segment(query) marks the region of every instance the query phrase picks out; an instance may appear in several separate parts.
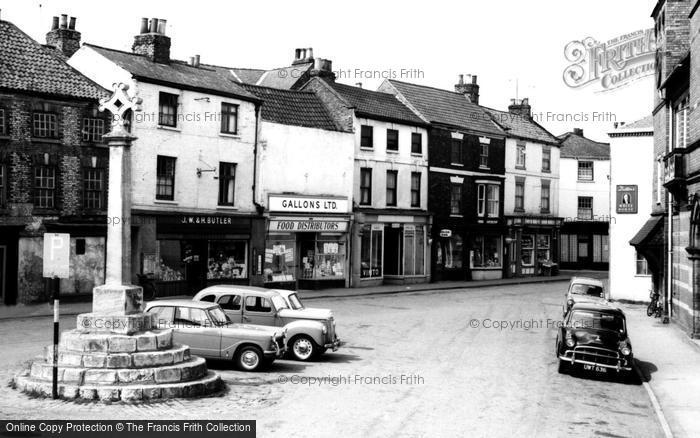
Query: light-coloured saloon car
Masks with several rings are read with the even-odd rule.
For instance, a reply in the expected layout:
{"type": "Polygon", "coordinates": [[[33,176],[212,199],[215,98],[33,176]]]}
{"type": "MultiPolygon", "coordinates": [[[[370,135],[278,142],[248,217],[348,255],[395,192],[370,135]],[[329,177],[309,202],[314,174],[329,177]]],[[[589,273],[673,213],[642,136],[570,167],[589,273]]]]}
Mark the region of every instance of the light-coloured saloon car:
{"type": "Polygon", "coordinates": [[[266,325],[286,328],[288,340],[287,347],[293,358],[303,361],[307,361],[319,356],[329,349],[336,351],[340,344],[335,331],[335,322],[333,312],[328,309],[309,309],[304,307],[295,292],[267,289],[248,286],[226,285],[216,285],[204,289],[195,295],[193,300],[218,303],[233,322],[239,322],[266,325]]]}
{"type": "Polygon", "coordinates": [[[175,342],[189,346],[192,354],[213,359],[233,359],[237,367],[244,371],[254,371],[265,365],[271,364],[275,359],[283,356],[286,351],[286,334],[284,329],[265,326],[232,323],[218,304],[186,300],[157,300],[146,304],[145,311],[156,315],[156,323],[159,328],[172,328],[175,342]]]}
{"type": "Polygon", "coordinates": [[[573,277],[570,282],[567,290],[562,308],[562,312],[565,317],[574,304],[578,303],[607,304],[607,298],[603,282],[597,279],[585,277],[573,277]]]}

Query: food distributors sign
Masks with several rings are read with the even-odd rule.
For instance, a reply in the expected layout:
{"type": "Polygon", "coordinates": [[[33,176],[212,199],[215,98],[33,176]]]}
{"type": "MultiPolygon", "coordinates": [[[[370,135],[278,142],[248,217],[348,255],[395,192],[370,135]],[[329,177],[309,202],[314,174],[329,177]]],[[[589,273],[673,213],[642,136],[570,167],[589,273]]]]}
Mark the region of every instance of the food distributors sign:
{"type": "Polygon", "coordinates": [[[288,232],[347,232],[348,226],[348,222],[343,220],[338,220],[326,218],[298,218],[287,217],[283,218],[271,218],[269,225],[269,231],[288,232]]]}
{"type": "Polygon", "coordinates": [[[276,212],[301,213],[328,213],[345,214],[349,213],[349,206],[347,198],[318,197],[310,197],[294,195],[269,195],[269,210],[276,212]]]}

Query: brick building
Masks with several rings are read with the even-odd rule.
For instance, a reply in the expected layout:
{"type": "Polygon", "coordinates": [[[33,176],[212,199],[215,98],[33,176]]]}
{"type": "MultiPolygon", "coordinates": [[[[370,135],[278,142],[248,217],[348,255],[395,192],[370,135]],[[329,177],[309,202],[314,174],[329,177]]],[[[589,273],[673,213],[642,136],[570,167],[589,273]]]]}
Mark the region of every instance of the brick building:
{"type": "Polygon", "coordinates": [[[652,216],[631,242],[644,254],[653,270],[654,287],[664,299],[666,314],[692,337],[700,337],[700,240],[698,230],[700,223],[700,152],[700,112],[697,108],[697,101],[700,97],[700,72],[694,64],[700,62],[700,42],[697,37],[700,27],[699,0],[659,0],[653,11],[657,47],[655,104],[653,112],[654,136],[654,177],[652,216]],[[653,243],[663,241],[663,246],[653,243]]]}
{"type": "Polygon", "coordinates": [[[70,278],[60,280],[61,294],[91,293],[93,287],[104,282],[105,262],[108,150],[102,142],[102,136],[110,122],[98,110],[98,100],[109,95],[106,90],[70,67],[65,61],[79,46],[80,33],[75,30],[75,18],[68,19],[65,15],[60,18],[54,17],[52,29],[47,35],[48,46],[39,44],[10,22],[0,20],[0,182],[0,290],[3,304],[28,303],[47,299],[42,273],[43,263],[43,232],[71,233],[70,278]]]}
{"type": "Polygon", "coordinates": [[[478,103],[479,88],[474,75],[472,83],[461,80],[455,86],[455,91],[451,91],[392,80],[385,80],[378,90],[394,94],[428,124],[428,152],[429,160],[428,193],[428,209],[433,216],[432,234],[432,279],[437,280],[477,280],[502,278],[504,266],[504,243],[506,228],[504,215],[505,147],[506,133],[478,103]]]}

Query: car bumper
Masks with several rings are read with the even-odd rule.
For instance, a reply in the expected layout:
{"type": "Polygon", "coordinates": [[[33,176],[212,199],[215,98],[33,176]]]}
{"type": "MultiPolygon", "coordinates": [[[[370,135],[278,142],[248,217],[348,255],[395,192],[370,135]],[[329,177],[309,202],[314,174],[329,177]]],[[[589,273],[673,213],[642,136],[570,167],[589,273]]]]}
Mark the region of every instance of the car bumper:
{"type": "Polygon", "coordinates": [[[609,369],[613,369],[619,372],[622,371],[632,371],[633,369],[631,365],[633,357],[625,358],[620,357],[613,361],[615,363],[605,363],[600,361],[577,357],[575,350],[566,350],[564,354],[558,356],[560,360],[574,364],[589,365],[609,369]]]}
{"type": "Polygon", "coordinates": [[[281,348],[276,345],[275,346],[274,350],[268,350],[263,352],[265,359],[277,359],[283,357],[287,350],[287,347],[281,348]]]}
{"type": "Polygon", "coordinates": [[[327,349],[332,349],[332,351],[337,351],[341,343],[340,339],[336,337],[333,342],[324,344],[324,348],[327,349]]]}

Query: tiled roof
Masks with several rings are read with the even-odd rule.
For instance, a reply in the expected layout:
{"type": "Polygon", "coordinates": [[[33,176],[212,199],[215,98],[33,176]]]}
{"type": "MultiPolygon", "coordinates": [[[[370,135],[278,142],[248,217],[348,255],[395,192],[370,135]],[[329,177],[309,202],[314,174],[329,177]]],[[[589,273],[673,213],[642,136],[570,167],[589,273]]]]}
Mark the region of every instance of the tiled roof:
{"type": "Polygon", "coordinates": [[[191,88],[240,98],[246,100],[258,101],[256,97],[242,88],[236,81],[230,68],[203,64],[198,67],[191,66],[186,61],[172,60],[167,64],[153,62],[145,56],[113,49],[106,48],[89,44],[84,44],[118,65],[139,79],[172,84],[186,88],[191,88]]]}
{"type": "Polygon", "coordinates": [[[492,115],[495,121],[505,129],[508,134],[521,138],[539,142],[559,144],[559,139],[535,122],[532,118],[504,111],[483,107],[486,111],[492,115]]]}
{"type": "Polygon", "coordinates": [[[327,82],[330,86],[340,94],[350,105],[354,107],[357,115],[371,118],[375,117],[380,119],[415,125],[426,125],[426,123],[412,111],[397,99],[395,95],[382,92],[369,90],[354,86],[333,82],[327,82]]]}
{"type": "Polygon", "coordinates": [[[297,83],[313,65],[313,63],[306,63],[304,64],[299,64],[266,71],[255,84],[256,85],[291,90],[297,83]]]}
{"type": "Polygon", "coordinates": [[[610,145],[607,143],[597,142],[571,132],[559,136],[561,143],[561,158],[587,158],[605,160],[610,160],[610,145]]]}
{"type": "Polygon", "coordinates": [[[629,123],[623,125],[619,125],[617,129],[618,131],[633,130],[653,130],[653,119],[652,115],[648,115],[648,116],[642,119],[629,123]]]}
{"type": "Polygon", "coordinates": [[[631,246],[658,247],[663,247],[664,242],[663,239],[663,225],[666,219],[662,216],[653,216],[647,220],[647,221],[637,233],[629,242],[631,246]]]}
{"type": "Polygon", "coordinates": [[[30,92],[44,93],[52,95],[89,99],[98,99],[108,96],[109,92],[80,73],[66,63],[61,56],[57,55],[56,50],[44,46],[35,41],[10,22],[0,20],[0,88],[30,92]]]}
{"type": "Polygon", "coordinates": [[[504,131],[493,121],[490,115],[481,107],[470,102],[464,95],[451,91],[430,87],[393,80],[384,81],[389,84],[396,90],[421,114],[432,123],[437,123],[480,132],[486,134],[505,135],[504,131]]]}
{"type": "Polygon", "coordinates": [[[244,89],[255,95],[263,101],[261,112],[263,120],[282,124],[329,130],[341,130],[321,101],[314,93],[305,91],[284,90],[275,88],[247,85],[243,84],[244,89]]]}

